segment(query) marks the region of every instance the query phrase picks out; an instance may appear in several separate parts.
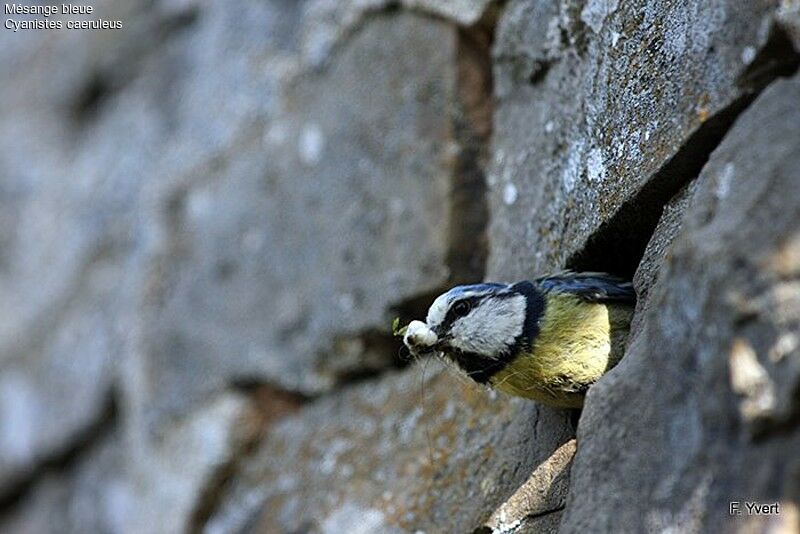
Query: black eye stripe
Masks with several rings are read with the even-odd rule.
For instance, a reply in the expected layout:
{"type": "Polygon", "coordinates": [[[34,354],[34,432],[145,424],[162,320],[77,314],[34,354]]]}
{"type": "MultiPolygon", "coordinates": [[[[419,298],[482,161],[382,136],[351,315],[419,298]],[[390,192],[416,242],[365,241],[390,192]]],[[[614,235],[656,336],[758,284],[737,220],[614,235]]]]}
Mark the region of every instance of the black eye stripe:
{"type": "Polygon", "coordinates": [[[485,297],[483,296],[473,296],[471,297],[461,298],[451,304],[440,327],[441,332],[448,332],[454,321],[466,314],[460,314],[458,310],[456,310],[457,305],[464,303],[468,306],[467,312],[475,308],[480,301],[485,297]]]}
{"type": "Polygon", "coordinates": [[[453,305],[453,310],[455,314],[462,317],[469,313],[471,307],[470,303],[466,300],[462,300],[457,302],[453,305]]]}

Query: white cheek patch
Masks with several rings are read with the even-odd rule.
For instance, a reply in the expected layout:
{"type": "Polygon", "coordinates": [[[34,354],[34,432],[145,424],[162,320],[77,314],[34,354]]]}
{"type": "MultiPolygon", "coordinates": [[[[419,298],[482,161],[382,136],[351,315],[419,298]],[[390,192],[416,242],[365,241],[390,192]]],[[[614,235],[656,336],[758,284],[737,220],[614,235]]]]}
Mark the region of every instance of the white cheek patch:
{"type": "Polygon", "coordinates": [[[460,350],[490,356],[498,355],[512,346],[518,336],[522,333],[524,325],[526,312],[526,300],[524,296],[518,295],[512,297],[486,299],[467,316],[454,322],[451,331],[452,336],[451,345],[460,350]]]}
{"type": "Polygon", "coordinates": [[[426,349],[435,346],[438,340],[436,333],[429,329],[427,325],[421,321],[415,320],[408,325],[404,338],[405,345],[411,350],[426,349]]]}

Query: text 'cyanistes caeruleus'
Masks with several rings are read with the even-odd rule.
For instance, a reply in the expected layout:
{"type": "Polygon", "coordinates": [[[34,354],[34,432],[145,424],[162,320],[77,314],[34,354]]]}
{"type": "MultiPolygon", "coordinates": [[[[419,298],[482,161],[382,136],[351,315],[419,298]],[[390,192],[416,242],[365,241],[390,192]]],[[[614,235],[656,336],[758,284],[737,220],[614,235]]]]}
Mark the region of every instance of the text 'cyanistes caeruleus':
{"type": "Polygon", "coordinates": [[[528,398],[553,406],[571,408],[581,407],[586,390],[620,360],[624,352],[636,297],[631,283],[603,273],[567,273],[511,284],[485,283],[455,287],[435,299],[428,312],[426,322],[412,320],[404,333],[404,343],[415,356],[438,351],[454,362],[478,383],[490,385],[509,394],[528,398]]]}

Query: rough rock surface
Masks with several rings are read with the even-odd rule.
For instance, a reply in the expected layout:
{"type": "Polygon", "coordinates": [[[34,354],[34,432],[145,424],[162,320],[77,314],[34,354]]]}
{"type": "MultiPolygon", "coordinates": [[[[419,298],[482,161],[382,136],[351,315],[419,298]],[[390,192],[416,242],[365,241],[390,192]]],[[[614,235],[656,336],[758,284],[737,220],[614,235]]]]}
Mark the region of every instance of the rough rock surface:
{"type": "MultiPolygon", "coordinates": [[[[380,17],[354,35],[322,73],[300,76],[286,90],[283,110],[264,126],[251,128],[237,146],[237,158],[222,157],[216,164],[193,172],[163,195],[164,234],[154,248],[143,336],[146,363],[161,376],[142,397],[155,401],[157,410],[182,409],[227,382],[260,380],[308,393],[329,389],[341,376],[365,371],[371,362],[348,356],[360,332],[386,332],[392,318],[387,309],[413,295],[441,288],[450,275],[447,265],[450,170],[448,151],[457,149],[448,137],[448,115],[436,112],[447,107],[454,74],[454,34],[445,24],[411,15],[380,17]],[[369,86],[354,82],[363,68],[374,71],[369,86]],[[398,46],[405,48],[400,61],[385,62],[398,46]]],[[[377,368],[391,364],[391,354],[382,353],[377,368]]]]}
{"type": "Polygon", "coordinates": [[[370,17],[398,7],[405,8],[418,14],[447,19],[463,26],[471,26],[477,24],[492,8],[493,0],[307,0],[305,6],[305,23],[302,29],[302,46],[301,50],[304,63],[312,67],[318,68],[328,63],[335,48],[345,41],[362,25],[367,25],[370,17]]]}
{"type": "Polygon", "coordinates": [[[632,330],[638,330],[639,326],[644,319],[649,300],[650,291],[657,280],[662,267],[666,263],[671,262],[671,244],[679,233],[682,227],[684,214],[693,201],[697,183],[695,179],[679,191],[665,206],[652,236],[645,249],[639,266],[633,278],[633,282],[637,297],[637,307],[632,326],[632,330]]]}
{"type": "MultiPolygon", "coordinates": [[[[305,73],[300,28],[314,23],[303,2],[245,2],[232,9],[227,2],[118,3],[98,11],[99,17],[124,19],[126,31],[3,34],[7,84],[1,87],[10,111],[2,120],[2,237],[0,377],[0,480],[10,493],[44,461],[68,453],[106,412],[117,368],[120,372],[124,423],[145,475],[148,462],[179,462],[180,452],[150,443],[153,434],[169,442],[174,418],[193,420],[221,389],[265,381],[307,391],[327,388],[341,376],[372,371],[393,363],[393,352],[373,330],[389,328],[391,305],[431,291],[476,267],[448,267],[450,195],[454,193],[459,145],[451,133],[454,115],[441,113],[457,96],[456,27],[418,14],[379,14],[332,53],[324,70],[305,73]],[[374,69],[371,86],[360,84],[362,69],[374,69]],[[398,46],[405,50],[404,61],[386,62],[398,46]],[[158,54],[141,42],[156,35],[158,54]]],[[[183,487],[189,502],[198,482],[183,487]]],[[[221,429],[236,433],[225,420],[215,420],[221,429]]],[[[164,481],[170,469],[155,470],[164,481]]]]}
{"type": "Polygon", "coordinates": [[[0,530],[13,533],[34,534],[50,532],[61,532],[67,534],[80,534],[90,532],[123,532],[128,530],[129,521],[135,517],[136,509],[132,484],[124,470],[124,447],[119,435],[113,431],[86,450],[68,468],[56,473],[49,473],[33,484],[28,492],[16,505],[13,510],[0,518],[0,530]]]}
{"type": "Polygon", "coordinates": [[[742,115],[701,172],[694,202],[672,251],[672,259],[653,291],[651,307],[623,362],[590,391],[578,432],[579,445],[572,473],[569,499],[562,531],[577,532],[590,528],[608,531],[636,531],[649,530],[712,531],[723,526],[758,531],[776,522],[784,524],[787,532],[798,527],[797,504],[800,500],[800,427],[796,426],[800,409],[796,396],[800,383],[800,206],[800,140],[795,132],[800,121],[800,78],[775,83],[742,115]],[[730,517],[730,501],[779,502],[783,508],[781,516],[730,517]]]}
{"type": "Polygon", "coordinates": [[[136,40],[136,32],[160,19],[155,11],[146,16],[124,2],[111,2],[99,12],[105,17],[130,16],[136,22],[107,45],[107,32],[1,32],[2,77],[9,82],[0,85],[4,109],[0,125],[0,343],[0,495],[31,475],[39,463],[68,453],[106,412],[111,394],[115,365],[128,340],[131,289],[127,275],[136,238],[133,228],[135,198],[140,185],[136,150],[126,153],[123,148],[136,146],[147,134],[136,111],[132,109],[106,130],[117,134],[97,136],[91,121],[93,105],[86,101],[86,92],[106,63],[136,40]],[[126,131],[125,140],[117,133],[126,131]]]}
{"type": "Polygon", "coordinates": [[[442,531],[467,532],[486,522],[495,527],[511,529],[529,513],[542,515],[563,508],[562,493],[551,494],[554,479],[564,482],[573,450],[567,442],[572,435],[566,413],[540,409],[536,404],[495,394],[466,380],[434,362],[424,362],[398,374],[390,374],[377,383],[369,382],[317,403],[302,412],[277,424],[243,469],[241,476],[208,524],[210,532],[236,532],[246,523],[264,532],[343,532],[385,532],[442,531]],[[491,513],[528,480],[524,494],[495,515],[491,513]],[[554,460],[542,463],[558,448],[554,460]],[[367,455],[363,443],[371,444],[367,455]],[[557,434],[551,428],[566,429],[557,434]]]}
{"type": "MultiPolygon", "coordinates": [[[[649,289],[669,255],[668,251],[693,192],[687,184],[697,176],[707,155],[754,92],[777,75],[796,67],[796,55],[773,27],[774,8],[765,5],[732,3],[701,7],[687,3],[626,2],[547,2],[511,1],[499,21],[494,56],[496,106],[491,169],[488,177],[490,212],[488,280],[514,280],[541,275],[559,268],[606,270],[633,278],[640,293],[639,312],[646,310],[649,289]]],[[[640,325],[643,313],[638,314],[633,324],[640,325]]]]}
{"type": "Polygon", "coordinates": [[[570,263],[572,267],[612,270],[631,277],[660,213],[659,208],[700,170],[704,153],[715,141],[753,87],[758,87],[771,70],[787,66],[764,59],[774,50],[758,56],[770,37],[774,7],[766,3],[733,1],[716,3],[636,1],[628,2],[587,1],[537,2],[519,0],[510,2],[499,22],[495,52],[496,108],[492,171],[489,180],[492,215],[490,230],[491,252],[488,273],[508,278],[532,276],[570,263]],[[585,247],[590,236],[596,241],[585,247]]]}

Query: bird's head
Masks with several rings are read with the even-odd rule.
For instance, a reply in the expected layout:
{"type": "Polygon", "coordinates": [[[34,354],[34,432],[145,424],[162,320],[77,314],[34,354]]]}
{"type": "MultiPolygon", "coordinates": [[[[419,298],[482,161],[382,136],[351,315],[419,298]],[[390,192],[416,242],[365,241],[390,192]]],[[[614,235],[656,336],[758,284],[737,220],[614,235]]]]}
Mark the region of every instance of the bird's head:
{"type": "Polygon", "coordinates": [[[537,294],[532,284],[526,282],[511,285],[488,283],[455,287],[436,298],[430,307],[425,321],[411,321],[404,337],[404,343],[414,355],[418,355],[436,351],[440,351],[464,367],[465,360],[500,361],[507,357],[529,332],[531,325],[529,314],[537,294]]]}

